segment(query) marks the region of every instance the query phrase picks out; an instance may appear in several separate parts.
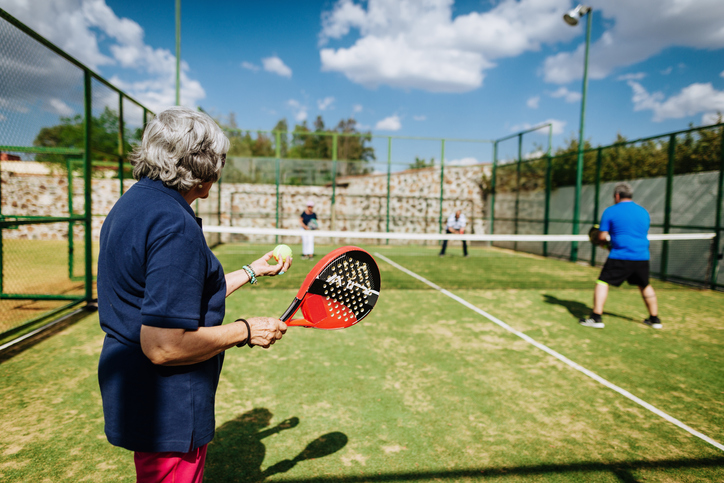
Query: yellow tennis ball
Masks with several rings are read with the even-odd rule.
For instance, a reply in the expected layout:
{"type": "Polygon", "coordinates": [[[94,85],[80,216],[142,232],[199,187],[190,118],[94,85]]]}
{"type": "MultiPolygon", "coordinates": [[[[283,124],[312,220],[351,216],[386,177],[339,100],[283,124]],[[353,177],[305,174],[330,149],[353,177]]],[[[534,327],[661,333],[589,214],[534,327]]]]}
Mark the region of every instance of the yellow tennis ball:
{"type": "Polygon", "coordinates": [[[292,257],[292,251],[290,247],[286,245],[282,244],[275,247],[273,251],[273,255],[274,259],[278,262],[284,263],[288,257],[292,257]]]}

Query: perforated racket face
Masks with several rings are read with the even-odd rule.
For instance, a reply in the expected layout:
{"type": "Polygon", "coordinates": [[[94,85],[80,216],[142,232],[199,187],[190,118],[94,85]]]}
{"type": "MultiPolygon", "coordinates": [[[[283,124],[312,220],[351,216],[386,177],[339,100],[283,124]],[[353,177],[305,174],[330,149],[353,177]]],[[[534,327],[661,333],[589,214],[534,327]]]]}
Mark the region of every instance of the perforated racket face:
{"type": "Polygon", "coordinates": [[[370,254],[360,249],[355,248],[346,252],[334,259],[320,273],[311,284],[301,306],[304,319],[313,323],[312,327],[324,329],[346,328],[355,324],[368,315],[377,302],[380,291],[380,274],[376,263],[370,254]]]}

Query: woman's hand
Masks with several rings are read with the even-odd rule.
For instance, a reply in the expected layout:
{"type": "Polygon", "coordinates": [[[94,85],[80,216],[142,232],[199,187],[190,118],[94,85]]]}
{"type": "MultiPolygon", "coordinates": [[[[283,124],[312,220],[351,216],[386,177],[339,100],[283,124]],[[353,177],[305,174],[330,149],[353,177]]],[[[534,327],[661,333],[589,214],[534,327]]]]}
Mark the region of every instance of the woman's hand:
{"type": "Polygon", "coordinates": [[[250,341],[253,346],[260,346],[265,349],[270,347],[286,333],[287,327],[285,323],[278,319],[270,317],[255,317],[246,319],[249,324],[251,330],[250,341]]]}
{"type": "Polygon", "coordinates": [[[278,263],[275,265],[270,265],[269,262],[273,257],[273,251],[270,251],[259,259],[249,264],[257,277],[266,276],[274,276],[284,272],[288,271],[292,264],[292,257],[287,257],[283,263],[278,263]]]}

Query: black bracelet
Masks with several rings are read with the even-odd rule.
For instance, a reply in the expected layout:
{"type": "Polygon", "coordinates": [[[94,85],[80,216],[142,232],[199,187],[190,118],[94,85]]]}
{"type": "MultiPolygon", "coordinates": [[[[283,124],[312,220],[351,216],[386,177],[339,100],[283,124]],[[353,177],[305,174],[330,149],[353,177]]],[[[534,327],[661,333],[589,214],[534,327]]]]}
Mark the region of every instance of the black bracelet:
{"type": "Polygon", "coordinates": [[[248,345],[249,347],[253,347],[253,345],[251,342],[251,331],[249,323],[244,319],[240,318],[235,321],[236,322],[242,321],[246,326],[247,328],[247,334],[248,332],[247,338],[244,342],[237,344],[237,347],[243,347],[244,345],[248,345]]]}

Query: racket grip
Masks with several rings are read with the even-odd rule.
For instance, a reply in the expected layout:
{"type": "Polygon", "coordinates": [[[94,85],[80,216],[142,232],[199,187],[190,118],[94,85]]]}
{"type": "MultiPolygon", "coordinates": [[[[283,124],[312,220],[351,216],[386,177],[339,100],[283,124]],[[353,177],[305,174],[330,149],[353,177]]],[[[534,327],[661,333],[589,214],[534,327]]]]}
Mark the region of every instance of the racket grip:
{"type": "Polygon", "coordinates": [[[290,324],[286,322],[290,319],[299,308],[301,304],[302,300],[295,297],[294,301],[291,304],[280,318],[280,320],[290,325],[290,324]]]}

